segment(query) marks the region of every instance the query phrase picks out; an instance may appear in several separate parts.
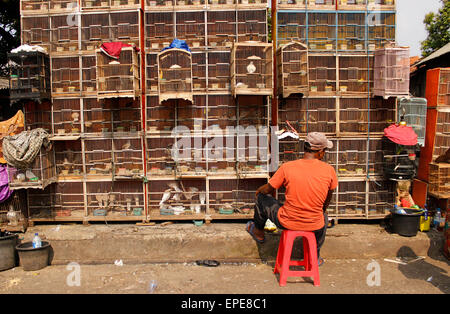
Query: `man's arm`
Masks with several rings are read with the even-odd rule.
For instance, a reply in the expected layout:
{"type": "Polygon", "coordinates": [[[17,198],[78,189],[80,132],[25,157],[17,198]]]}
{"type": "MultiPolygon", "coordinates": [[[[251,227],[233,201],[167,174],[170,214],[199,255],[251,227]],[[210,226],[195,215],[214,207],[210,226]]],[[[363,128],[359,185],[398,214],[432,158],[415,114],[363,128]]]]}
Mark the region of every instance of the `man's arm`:
{"type": "Polygon", "coordinates": [[[330,190],[329,189],[328,194],[325,201],[323,205],[323,210],[325,213],[331,201],[334,190],[330,190]]]}
{"type": "Polygon", "coordinates": [[[268,183],[258,188],[256,192],[255,196],[258,196],[259,193],[265,194],[269,194],[275,197],[275,194],[276,190],[268,183]]]}

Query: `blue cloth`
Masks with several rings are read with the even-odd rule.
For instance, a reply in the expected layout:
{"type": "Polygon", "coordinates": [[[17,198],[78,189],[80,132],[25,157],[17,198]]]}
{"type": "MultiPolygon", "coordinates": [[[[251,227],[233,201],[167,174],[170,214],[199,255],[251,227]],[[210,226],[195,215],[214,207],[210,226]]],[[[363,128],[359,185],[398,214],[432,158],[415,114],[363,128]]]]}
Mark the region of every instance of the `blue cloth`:
{"type": "Polygon", "coordinates": [[[191,52],[191,51],[185,40],[180,40],[176,38],[175,38],[169,46],[162,49],[161,51],[163,51],[174,48],[183,49],[189,52],[191,52]]]}

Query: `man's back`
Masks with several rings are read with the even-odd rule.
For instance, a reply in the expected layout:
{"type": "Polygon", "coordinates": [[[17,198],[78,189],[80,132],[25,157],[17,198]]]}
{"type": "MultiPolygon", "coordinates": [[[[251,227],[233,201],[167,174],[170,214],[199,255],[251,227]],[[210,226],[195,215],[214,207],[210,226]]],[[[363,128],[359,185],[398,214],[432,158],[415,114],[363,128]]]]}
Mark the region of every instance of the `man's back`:
{"type": "Polygon", "coordinates": [[[283,164],[270,180],[269,183],[273,188],[277,189],[284,185],[286,189],[285,198],[285,202],[278,212],[278,219],[282,225],[291,230],[299,230],[310,231],[322,228],[324,224],[323,213],[323,206],[329,191],[335,189],[337,185],[337,178],[334,168],[328,164],[317,159],[300,159],[283,164]]]}

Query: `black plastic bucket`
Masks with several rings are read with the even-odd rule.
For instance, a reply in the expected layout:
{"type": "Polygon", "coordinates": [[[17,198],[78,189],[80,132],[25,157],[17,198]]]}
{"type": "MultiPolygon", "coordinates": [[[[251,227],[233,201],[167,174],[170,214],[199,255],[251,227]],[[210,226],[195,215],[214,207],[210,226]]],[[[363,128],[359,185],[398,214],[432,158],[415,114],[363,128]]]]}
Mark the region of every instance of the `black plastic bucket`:
{"type": "Polygon", "coordinates": [[[20,261],[20,265],[22,266],[25,271],[33,271],[38,270],[44,268],[49,265],[50,249],[50,244],[46,241],[42,241],[42,246],[39,248],[33,248],[32,242],[26,242],[16,246],[19,256],[20,261]]]}
{"type": "Polygon", "coordinates": [[[418,210],[403,208],[403,214],[397,210],[392,212],[392,231],[402,236],[411,237],[417,235],[419,229],[420,223],[420,216],[422,216],[424,212],[422,210],[418,210]]]}
{"type": "Polygon", "coordinates": [[[15,248],[17,244],[17,236],[18,235],[15,234],[11,235],[0,237],[0,271],[6,270],[12,268],[16,266],[16,253],[15,248]]]}

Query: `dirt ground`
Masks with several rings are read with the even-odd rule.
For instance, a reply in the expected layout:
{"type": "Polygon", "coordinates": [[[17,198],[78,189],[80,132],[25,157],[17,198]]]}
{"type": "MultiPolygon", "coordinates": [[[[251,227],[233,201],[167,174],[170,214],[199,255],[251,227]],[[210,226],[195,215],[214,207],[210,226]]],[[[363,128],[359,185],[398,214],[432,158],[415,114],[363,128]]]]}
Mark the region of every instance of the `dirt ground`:
{"type": "Polygon", "coordinates": [[[20,266],[0,273],[0,294],[141,294],[248,294],[417,294],[448,294],[450,290],[449,264],[446,259],[426,257],[418,260],[401,261],[397,263],[383,259],[377,260],[354,259],[348,260],[326,260],[320,268],[320,287],[314,287],[310,278],[289,278],[286,287],[279,287],[278,276],[273,274],[273,265],[264,263],[223,263],[217,267],[198,266],[196,263],[120,265],[120,261],[116,264],[102,265],[52,265],[37,271],[24,271],[20,266]],[[157,285],[153,290],[149,289],[151,280],[157,285]]]}

